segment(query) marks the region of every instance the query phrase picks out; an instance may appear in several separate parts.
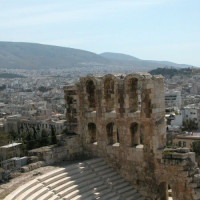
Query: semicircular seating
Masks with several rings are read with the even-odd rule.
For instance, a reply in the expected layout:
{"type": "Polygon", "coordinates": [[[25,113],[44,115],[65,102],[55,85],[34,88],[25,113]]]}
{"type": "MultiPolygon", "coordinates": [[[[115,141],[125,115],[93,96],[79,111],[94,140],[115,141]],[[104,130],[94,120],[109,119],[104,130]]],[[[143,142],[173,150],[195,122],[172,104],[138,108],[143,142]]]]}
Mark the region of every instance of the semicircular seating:
{"type": "Polygon", "coordinates": [[[108,200],[146,200],[133,187],[116,173],[115,170],[108,166],[104,160],[100,158],[89,160],[83,162],[71,165],[54,170],[35,179],[20,187],[6,197],[4,200],[65,200],[93,200],[97,199],[108,200]]]}

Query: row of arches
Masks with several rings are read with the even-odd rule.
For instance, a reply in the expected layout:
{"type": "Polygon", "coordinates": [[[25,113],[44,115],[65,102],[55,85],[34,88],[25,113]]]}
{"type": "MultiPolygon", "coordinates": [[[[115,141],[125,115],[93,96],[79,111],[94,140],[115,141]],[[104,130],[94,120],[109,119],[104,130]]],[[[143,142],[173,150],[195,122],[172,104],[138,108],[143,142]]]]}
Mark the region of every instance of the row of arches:
{"type": "MultiPolygon", "coordinates": [[[[124,98],[127,94],[128,98],[128,101],[130,112],[134,112],[138,110],[139,94],[140,94],[139,89],[138,79],[136,78],[130,78],[126,83],[126,95],[124,95],[124,98]]],[[[115,102],[115,92],[116,88],[114,80],[110,77],[109,77],[105,79],[103,83],[103,97],[105,101],[105,104],[106,112],[110,112],[110,111],[114,110],[115,102]]],[[[87,99],[88,103],[88,108],[92,110],[96,110],[96,87],[94,82],[92,79],[88,79],[85,84],[86,90],[87,99]]]]}
{"type": "MultiPolygon", "coordinates": [[[[132,146],[133,147],[143,143],[143,140],[142,133],[140,133],[140,131],[138,123],[135,122],[131,123],[131,124],[129,128],[130,138],[130,146],[132,146]]],[[[120,143],[120,139],[118,129],[117,130],[114,126],[116,125],[112,122],[111,122],[106,125],[106,129],[107,143],[108,145],[112,145],[116,143],[120,143]]],[[[95,123],[91,122],[92,123],[88,123],[88,139],[89,137],[88,143],[93,143],[98,142],[98,137],[96,125],[95,123]]]]}

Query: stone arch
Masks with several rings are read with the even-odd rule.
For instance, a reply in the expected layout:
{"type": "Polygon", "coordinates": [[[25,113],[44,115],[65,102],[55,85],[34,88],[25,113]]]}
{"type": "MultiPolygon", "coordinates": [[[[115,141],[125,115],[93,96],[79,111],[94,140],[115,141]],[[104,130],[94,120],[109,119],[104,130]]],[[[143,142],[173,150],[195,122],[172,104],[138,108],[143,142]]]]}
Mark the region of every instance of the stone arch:
{"type": "Polygon", "coordinates": [[[108,144],[111,145],[115,143],[115,140],[114,135],[115,137],[114,130],[114,124],[115,123],[111,122],[107,124],[106,127],[107,136],[108,144]]]}
{"type": "Polygon", "coordinates": [[[88,123],[88,129],[89,139],[89,143],[93,143],[97,142],[97,135],[96,124],[92,122],[88,123]]]}
{"type": "Polygon", "coordinates": [[[105,102],[105,108],[106,112],[110,112],[114,110],[115,110],[115,80],[116,78],[112,75],[106,75],[103,79],[103,95],[104,93],[103,97],[105,102]]]}
{"type": "Polygon", "coordinates": [[[130,129],[131,142],[131,146],[133,147],[136,146],[140,144],[140,138],[139,131],[139,127],[138,123],[134,122],[132,124],[131,122],[130,129]]]}
{"type": "Polygon", "coordinates": [[[86,90],[88,102],[88,107],[91,109],[95,110],[96,106],[95,90],[96,88],[93,80],[92,79],[88,79],[85,84],[86,86],[86,90]]]}
{"type": "Polygon", "coordinates": [[[162,200],[168,200],[169,195],[168,194],[168,184],[165,182],[161,182],[158,187],[158,190],[159,198],[157,199],[162,200]]]}
{"type": "Polygon", "coordinates": [[[140,85],[142,77],[138,74],[130,74],[126,76],[125,81],[125,89],[127,97],[128,107],[128,112],[136,112],[141,106],[141,87],[140,85]]]}
{"type": "Polygon", "coordinates": [[[173,193],[172,188],[170,184],[168,184],[167,190],[168,190],[167,194],[168,192],[168,197],[172,197],[171,198],[173,197],[173,193]]]}

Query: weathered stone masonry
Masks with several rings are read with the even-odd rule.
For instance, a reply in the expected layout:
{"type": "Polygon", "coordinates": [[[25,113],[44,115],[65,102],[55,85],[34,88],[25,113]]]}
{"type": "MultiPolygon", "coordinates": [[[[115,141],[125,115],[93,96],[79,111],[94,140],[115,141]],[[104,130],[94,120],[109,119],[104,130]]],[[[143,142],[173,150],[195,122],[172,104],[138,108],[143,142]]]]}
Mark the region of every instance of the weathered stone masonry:
{"type": "Polygon", "coordinates": [[[135,74],[115,76],[110,74],[100,77],[89,76],[80,79],[78,83],[73,86],[64,87],[67,112],[66,116],[69,130],[80,135],[84,153],[90,156],[97,156],[102,157],[126,179],[144,195],[150,199],[157,199],[164,200],[168,199],[168,187],[172,187],[172,195],[174,200],[187,200],[200,199],[196,193],[198,192],[198,169],[194,160],[194,154],[187,150],[180,152],[181,150],[163,150],[165,146],[165,137],[166,135],[165,128],[164,87],[163,76],[152,76],[147,73],[135,74]]]}

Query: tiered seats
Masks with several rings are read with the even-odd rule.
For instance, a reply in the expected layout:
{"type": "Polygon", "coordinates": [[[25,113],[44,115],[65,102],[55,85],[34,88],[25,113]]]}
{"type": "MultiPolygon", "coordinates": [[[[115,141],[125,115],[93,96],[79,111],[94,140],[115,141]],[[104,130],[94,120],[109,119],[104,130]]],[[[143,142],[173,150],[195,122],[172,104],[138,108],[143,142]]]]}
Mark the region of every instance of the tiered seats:
{"type": "Polygon", "coordinates": [[[108,200],[144,200],[144,198],[123,179],[111,168],[109,167],[103,159],[97,158],[99,159],[94,159],[85,161],[81,163],[74,164],[69,166],[57,169],[42,176],[22,186],[12,193],[5,198],[5,200],[54,200],[58,199],[67,200],[93,200],[97,199],[108,200]]]}

